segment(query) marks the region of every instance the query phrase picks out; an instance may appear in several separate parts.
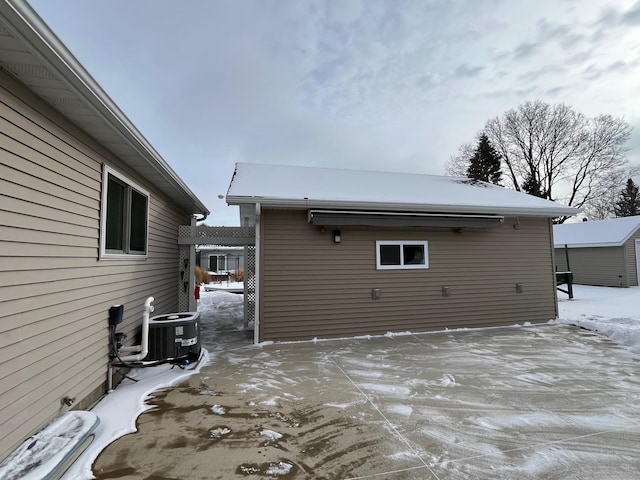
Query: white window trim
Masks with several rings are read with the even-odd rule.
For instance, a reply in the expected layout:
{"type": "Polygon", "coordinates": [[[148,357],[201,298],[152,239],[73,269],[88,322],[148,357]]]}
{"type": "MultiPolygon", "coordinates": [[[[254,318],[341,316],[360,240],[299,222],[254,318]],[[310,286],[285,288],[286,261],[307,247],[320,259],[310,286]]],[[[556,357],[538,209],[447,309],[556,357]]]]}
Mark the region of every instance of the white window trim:
{"type": "Polygon", "coordinates": [[[146,260],[148,257],[149,223],[149,216],[151,196],[148,191],[124,175],[103,163],[101,200],[100,219],[100,246],[99,259],[104,260],[146,260]],[[147,197],[147,203],[145,247],[145,254],[120,253],[108,253],[106,250],[106,224],[108,176],[112,175],[135,190],[147,197]]]}
{"type": "MultiPolygon", "coordinates": [[[[226,254],[214,253],[216,254],[210,254],[208,258],[208,266],[210,267],[211,265],[211,259],[212,257],[216,257],[216,267],[218,266],[219,258],[224,258],[225,268],[221,270],[217,268],[214,270],[218,272],[220,271],[224,271],[223,272],[228,270],[228,263],[227,259],[228,255],[226,254]]],[[[209,268],[210,271],[212,270],[209,268]]]]}
{"type": "Polygon", "coordinates": [[[429,269],[428,241],[408,240],[404,240],[402,241],[376,241],[376,269],[380,270],[415,269],[429,269]],[[401,265],[381,265],[380,248],[383,245],[396,245],[401,247],[400,257],[401,265]],[[403,264],[404,260],[404,245],[422,245],[424,248],[424,264],[403,264]]]}

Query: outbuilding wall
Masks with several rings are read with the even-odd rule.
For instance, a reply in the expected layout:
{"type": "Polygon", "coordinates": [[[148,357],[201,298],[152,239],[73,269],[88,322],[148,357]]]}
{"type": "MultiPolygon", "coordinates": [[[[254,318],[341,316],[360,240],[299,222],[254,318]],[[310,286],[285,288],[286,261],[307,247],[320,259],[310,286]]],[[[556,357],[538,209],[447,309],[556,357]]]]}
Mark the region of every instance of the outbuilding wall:
{"type": "Polygon", "coordinates": [[[640,240],[640,229],[638,229],[630,238],[624,245],[625,255],[625,259],[627,266],[628,278],[629,286],[639,286],[638,280],[637,259],[636,244],[636,240],[640,240]]]}
{"type": "Polygon", "coordinates": [[[104,393],[108,361],[108,308],[115,304],[125,304],[125,321],[119,330],[128,334],[128,342],[135,341],[141,320],[143,302],[149,296],[155,296],[155,314],[176,311],[178,306],[178,225],[190,223],[190,214],[177,209],[157,190],[12,77],[0,69],[0,432],[0,460],[21,442],[67,408],[60,403],[63,396],[75,399],[75,407],[86,407],[104,393]],[[126,175],[150,192],[148,258],[144,260],[99,260],[100,206],[103,162],[126,175]]]}
{"type": "MultiPolygon", "coordinates": [[[[573,274],[574,283],[585,285],[620,287],[628,287],[630,278],[627,257],[624,247],[590,247],[586,248],[568,248],[570,270],[573,274]]],[[[565,248],[555,248],[555,255],[557,271],[568,271],[565,248]]]]}
{"type": "Polygon", "coordinates": [[[557,316],[557,301],[553,269],[551,223],[548,218],[507,218],[503,227],[483,230],[465,229],[459,233],[450,228],[387,228],[341,227],[341,244],[333,243],[332,227],[322,228],[308,224],[306,211],[264,210],[261,217],[260,312],[260,340],[296,340],[408,331],[416,332],[449,328],[497,326],[547,321],[557,316]],[[376,240],[428,240],[429,268],[410,270],[376,270],[376,240]],[[381,288],[381,298],[374,300],[371,293],[374,288],[381,288]],[[449,287],[450,296],[442,296],[442,286],[449,287]],[[516,291],[517,283],[522,284],[522,293],[516,291]]]}

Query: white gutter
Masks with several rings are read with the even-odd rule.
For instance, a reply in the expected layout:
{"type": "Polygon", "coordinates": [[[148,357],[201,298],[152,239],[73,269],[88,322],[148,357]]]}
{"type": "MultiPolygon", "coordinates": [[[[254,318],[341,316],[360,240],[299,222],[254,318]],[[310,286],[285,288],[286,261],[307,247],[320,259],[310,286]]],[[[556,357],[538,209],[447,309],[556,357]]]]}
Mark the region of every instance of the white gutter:
{"type": "Polygon", "coordinates": [[[234,196],[227,195],[226,200],[229,205],[253,204],[259,202],[264,206],[280,208],[310,209],[308,208],[346,209],[354,210],[359,209],[370,209],[394,211],[414,212],[449,213],[489,214],[517,216],[535,216],[546,217],[573,216],[581,211],[577,208],[562,206],[555,208],[533,207],[521,207],[485,205],[420,204],[357,202],[348,201],[294,199],[234,196]]]}
{"type": "Polygon", "coordinates": [[[255,278],[255,290],[254,295],[255,299],[254,326],[254,343],[256,344],[260,343],[260,286],[261,288],[260,279],[260,269],[261,247],[260,243],[261,241],[261,235],[260,231],[261,227],[261,206],[259,202],[256,202],[255,207],[255,270],[254,274],[255,278]]]}
{"type": "Polygon", "coordinates": [[[572,243],[567,244],[561,243],[563,244],[554,244],[554,248],[565,248],[565,246],[570,249],[575,248],[583,248],[606,247],[620,247],[624,245],[624,241],[623,243],[598,243],[570,244],[572,243]]]}
{"type": "Polygon", "coordinates": [[[138,353],[126,356],[121,356],[117,358],[118,362],[141,361],[147,356],[148,352],[149,322],[149,314],[154,311],[154,307],[150,304],[154,301],[154,297],[149,297],[145,300],[142,322],[142,334],[141,345],[121,347],[119,351],[124,352],[138,352],[138,353]]]}

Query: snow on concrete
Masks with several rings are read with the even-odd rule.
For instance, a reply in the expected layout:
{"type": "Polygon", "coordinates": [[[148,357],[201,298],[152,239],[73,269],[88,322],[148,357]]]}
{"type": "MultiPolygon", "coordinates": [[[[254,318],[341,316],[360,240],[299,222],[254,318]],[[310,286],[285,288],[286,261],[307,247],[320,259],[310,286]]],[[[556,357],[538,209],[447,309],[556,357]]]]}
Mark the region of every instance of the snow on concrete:
{"type": "Polygon", "coordinates": [[[226,413],[226,409],[222,406],[217,404],[211,407],[211,411],[215,414],[219,415],[223,415],[226,413]]]}
{"type": "MultiPolygon", "coordinates": [[[[100,402],[92,411],[100,417],[101,423],[97,430],[94,442],[65,475],[62,480],[84,480],[92,478],[91,466],[98,454],[110,443],[121,436],[134,431],[136,418],[149,407],[144,400],[154,391],[180,382],[197,371],[171,370],[169,365],[132,371],[130,375],[140,381],[136,383],[126,380],[100,402]]],[[[640,355],[640,288],[622,289],[574,285],[575,300],[559,299],[560,318],[551,322],[559,324],[575,324],[611,338],[635,353],[640,355]]],[[[234,329],[242,317],[243,307],[242,296],[219,291],[203,292],[198,310],[216,315],[216,320],[234,329]]],[[[553,424],[560,420],[542,413],[525,417],[477,418],[477,424],[487,428],[517,427],[517,422],[553,424]]],[[[363,389],[400,398],[411,393],[411,389],[421,385],[402,386],[385,383],[384,378],[376,373],[363,375],[363,389]]],[[[446,389],[433,395],[434,401],[447,404],[446,391],[459,381],[444,371],[439,384],[446,389]]],[[[354,371],[385,368],[382,364],[362,358],[358,359],[352,358],[354,371]]],[[[551,451],[547,457],[541,449],[537,454],[541,458],[531,458],[529,468],[532,473],[543,467],[547,458],[556,458],[551,451]]],[[[431,424],[426,434],[435,439],[444,438],[452,433],[441,425],[431,424]]],[[[404,403],[393,404],[392,411],[402,417],[417,413],[404,403]]],[[[212,438],[220,438],[229,434],[228,428],[222,426],[211,431],[212,438]]],[[[273,475],[286,475],[288,463],[273,465],[273,475]]],[[[577,417],[570,419],[579,424],[593,425],[598,419],[577,417]]],[[[260,404],[277,405],[282,398],[272,396],[260,404]]],[[[213,343],[210,349],[212,359],[224,346],[213,343]]],[[[475,448],[490,451],[492,447],[478,443],[475,448]]],[[[613,417],[600,420],[609,425],[617,419],[613,417]]],[[[544,383],[544,379],[530,377],[529,381],[544,383]]],[[[359,402],[334,405],[343,408],[359,402]]],[[[489,352],[474,352],[472,348],[468,353],[482,355],[489,352]]],[[[558,351],[558,362],[562,357],[562,353],[558,351]]],[[[212,390],[205,394],[216,395],[212,390]]],[[[440,465],[448,460],[440,459],[440,465]]],[[[233,357],[233,352],[228,352],[229,357],[233,357]]],[[[413,456],[415,451],[407,454],[413,456]]]]}
{"type": "Polygon", "coordinates": [[[260,435],[264,436],[265,437],[269,440],[273,442],[274,442],[282,438],[284,436],[280,433],[269,429],[264,429],[260,431],[260,435]]]}
{"type": "Polygon", "coordinates": [[[286,462],[281,462],[270,464],[268,468],[266,469],[265,474],[271,476],[283,476],[288,474],[292,469],[293,465],[286,462]]]}
{"type": "Polygon", "coordinates": [[[231,430],[229,428],[225,427],[221,427],[213,429],[210,432],[212,438],[219,439],[224,437],[230,434],[231,430]]]}
{"type": "Polygon", "coordinates": [[[138,382],[126,379],[114,390],[103,398],[91,411],[99,417],[101,422],[95,432],[95,438],[91,444],[62,478],[66,480],[84,480],[94,478],[91,467],[93,463],[101,451],[114,440],[122,436],[136,431],[135,423],[138,415],[151,408],[145,401],[150,395],[161,388],[168,387],[182,382],[189,376],[197,373],[208,360],[208,353],[204,349],[200,360],[192,370],[174,368],[170,365],[163,365],[149,368],[133,369],[127,375],[138,382]]]}

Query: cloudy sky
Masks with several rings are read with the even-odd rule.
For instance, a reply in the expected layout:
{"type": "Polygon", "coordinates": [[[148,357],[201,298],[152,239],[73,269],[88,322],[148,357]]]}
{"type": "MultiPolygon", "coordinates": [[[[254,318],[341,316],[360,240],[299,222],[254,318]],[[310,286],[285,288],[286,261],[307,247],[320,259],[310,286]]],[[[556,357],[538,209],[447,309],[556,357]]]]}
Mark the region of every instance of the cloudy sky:
{"type": "Polygon", "coordinates": [[[564,103],[589,116],[608,114],[624,118],[634,129],[629,145],[629,160],[640,165],[640,0],[531,0],[523,1],[501,0],[385,0],[186,0],[30,0],[30,3],[157,150],[212,211],[207,224],[238,224],[237,212],[216,196],[226,193],[235,162],[290,164],[390,171],[444,174],[444,164],[463,142],[471,141],[488,119],[529,100],[564,103]]]}

